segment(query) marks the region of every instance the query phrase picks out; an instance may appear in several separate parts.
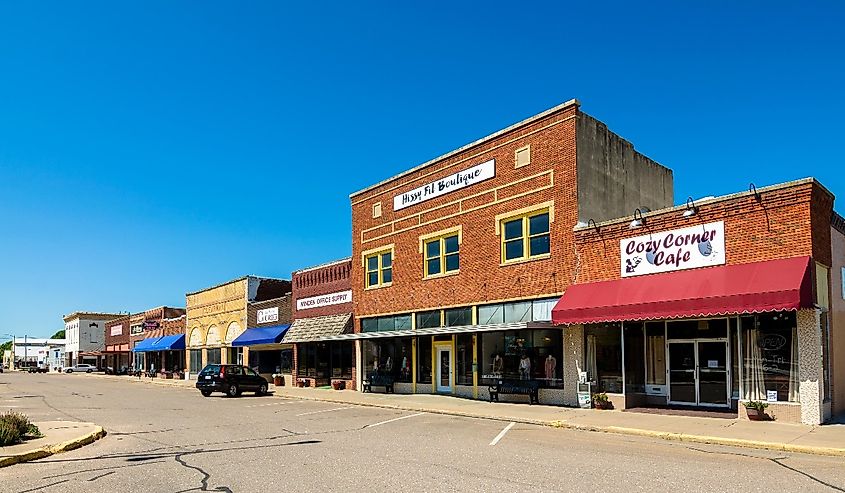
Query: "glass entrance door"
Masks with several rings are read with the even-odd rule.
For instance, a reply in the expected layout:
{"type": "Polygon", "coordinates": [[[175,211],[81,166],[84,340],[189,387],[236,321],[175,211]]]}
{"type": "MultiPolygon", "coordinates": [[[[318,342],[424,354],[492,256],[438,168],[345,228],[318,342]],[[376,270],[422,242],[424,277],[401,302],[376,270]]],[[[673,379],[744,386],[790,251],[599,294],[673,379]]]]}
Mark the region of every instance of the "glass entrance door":
{"type": "Polygon", "coordinates": [[[697,405],[696,370],[696,346],[695,342],[670,342],[668,354],[669,372],[669,403],[680,404],[697,405]]]}
{"type": "Polygon", "coordinates": [[[673,404],[729,407],[729,377],[728,346],[726,340],[693,340],[691,341],[669,341],[668,348],[669,403],[673,404]]]}
{"type": "Polygon", "coordinates": [[[699,405],[729,406],[728,383],[727,347],[727,341],[697,341],[699,367],[698,371],[699,405]]]}
{"type": "Polygon", "coordinates": [[[436,387],[438,392],[451,392],[451,346],[441,346],[436,348],[436,387]]]}

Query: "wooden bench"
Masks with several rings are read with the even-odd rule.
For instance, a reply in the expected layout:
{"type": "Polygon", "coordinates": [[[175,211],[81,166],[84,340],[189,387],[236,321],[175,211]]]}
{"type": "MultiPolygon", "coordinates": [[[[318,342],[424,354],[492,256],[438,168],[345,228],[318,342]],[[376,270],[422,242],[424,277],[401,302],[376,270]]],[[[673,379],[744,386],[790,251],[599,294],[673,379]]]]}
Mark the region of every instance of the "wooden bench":
{"type": "Polygon", "coordinates": [[[529,404],[539,404],[539,382],[535,380],[518,380],[498,379],[496,383],[489,386],[489,390],[490,402],[499,402],[499,394],[504,394],[529,395],[529,404]]]}
{"type": "Polygon", "coordinates": [[[372,388],[373,386],[385,388],[385,393],[394,393],[394,377],[387,375],[372,375],[367,379],[363,381],[363,392],[372,392],[372,388]]]}

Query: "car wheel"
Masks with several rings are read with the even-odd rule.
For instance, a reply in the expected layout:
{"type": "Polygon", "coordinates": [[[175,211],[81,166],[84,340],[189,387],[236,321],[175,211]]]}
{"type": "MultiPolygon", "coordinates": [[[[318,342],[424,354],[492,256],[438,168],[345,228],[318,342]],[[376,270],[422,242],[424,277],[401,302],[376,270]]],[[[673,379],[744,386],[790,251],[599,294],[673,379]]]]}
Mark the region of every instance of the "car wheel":
{"type": "Polygon", "coordinates": [[[88,373],[92,373],[92,371],[93,370],[89,369],[85,372],[88,373]]]}
{"type": "Polygon", "coordinates": [[[72,369],[69,369],[65,371],[69,374],[74,372],[73,371],[72,369]]]}
{"type": "Polygon", "coordinates": [[[240,395],[240,391],[237,385],[235,384],[231,384],[227,389],[227,395],[230,397],[236,397],[240,395]]]}
{"type": "Polygon", "coordinates": [[[202,396],[207,397],[209,397],[211,395],[211,391],[203,390],[201,392],[202,396]]]}
{"type": "Polygon", "coordinates": [[[267,392],[268,387],[266,383],[262,383],[259,387],[256,392],[256,395],[259,396],[266,394],[267,392]]]}

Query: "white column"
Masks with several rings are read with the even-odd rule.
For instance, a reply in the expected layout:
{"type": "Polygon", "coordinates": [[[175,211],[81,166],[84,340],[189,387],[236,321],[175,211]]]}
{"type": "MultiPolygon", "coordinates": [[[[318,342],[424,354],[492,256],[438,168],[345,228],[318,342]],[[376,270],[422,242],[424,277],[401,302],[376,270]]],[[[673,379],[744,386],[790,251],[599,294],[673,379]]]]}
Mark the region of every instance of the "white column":
{"type": "Polygon", "coordinates": [[[583,325],[574,325],[564,328],[564,346],[563,351],[564,364],[563,368],[564,390],[564,404],[567,406],[578,406],[577,391],[578,376],[584,366],[584,329],[583,325]]]}
{"type": "Polygon", "coordinates": [[[823,380],[821,347],[820,312],[816,309],[802,309],[797,312],[797,330],[799,350],[799,400],[801,407],[801,421],[805,424],[816,425],[822,423],[823,380]]]}

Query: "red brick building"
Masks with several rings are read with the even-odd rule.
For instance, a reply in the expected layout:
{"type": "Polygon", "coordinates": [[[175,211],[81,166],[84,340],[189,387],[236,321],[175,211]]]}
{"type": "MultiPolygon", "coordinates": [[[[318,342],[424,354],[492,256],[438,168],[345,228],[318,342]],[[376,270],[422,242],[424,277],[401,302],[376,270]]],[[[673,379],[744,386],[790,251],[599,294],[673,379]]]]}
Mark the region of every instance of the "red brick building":
{"type": "Polygon", "coordinates": [[[103,353],[105,366],[113,371],[117,371],[123,368],[129,368],[132,364],[132,355],[130,346],[129,329],[130,316],[128,314],[105,323],[104,336],[105,343],[103,353]]]}
{"type": "Polygon", "coordinates": [[[148,371],[154,369],[158,372],[184,372],[185,348],[185,309],[160,306],[130,316],[129,327],[129,343],[134,355],[134,368],[148,371]]]}
{"type": "MultiPolygon", "coordinates": [[[[845,302],[841,272],[845,269],[845,232],[841,217],[833,211],[833,194],[812,178],[720,197],[688,202],[684,205],[577,227],[573,235],[580,265],[573,285],[552,313],[555,323],[566,325],[564,376],[568,382],[577,381],[580,372],[585,372],[595,391],[607,393],[615,407],[668,406],[720,408],[746,416],[740,401],[767,401],[767,413],[780,421],[819,424],[845,409],[845,392],[834,387],[835,376],[845,370],[845,335],[841,332],[845,302]]],[[[577,404],[576,386],[567,386],[566,403],[577,404]]]]}
{"type": "Polygon", "coordinates": [[[309,386],[319,386],[337,382],[345,388],[354,389],[357,381],[355,373],[355,343],[345,339],[352,331],[353,317],[353,304],[351,280],[352,272],[352,259],[346,258],[317,266],[296,271],[292,275],[292,294],[293,322],[282,342],[292,344],[294,358],[291,377],[293,382],[300,380],[307,381],[309,386]]]}
{"type": "Polygon", "coordinates": [[[353,236],[351,286],[356,323],[355,334],[346,338],[359,341],[359,371],[364,381],[375,374],[394,380],[396,392],[444,393],[485,399],[490,382],[506,379],[539,381],[541,403],[563,403],[563,329],[551,325],[551,308],[577,276],[581,265],[574,243],[573,227],[590,219],[600,221],[631,213],[635,208],[661,208],[673,205],[672,172],[634,150],[632,145],[607,129],[605,125],[581,111],[574,99],[351,195],[353,236]]]}
{"type": "MultiPolygon", "coordinates": [[[[282,339],[292,320],[291,311],[292,293],[288,292],[284,296],[262,301],[249,302],[247,306],[247,330],[243,335],[251,340],[244,348],[248,351],[242,361],[271,382],[273,374],[282,374],[290,377],[293,361],[293,345],[282,343],[282,339]],[[251,329],[260,329],[260,336],[255,339],[249,338],[255,331],[251,329]]],[[[239,340],[235,339],[232,344],[240,344],[239,340]]]]}

